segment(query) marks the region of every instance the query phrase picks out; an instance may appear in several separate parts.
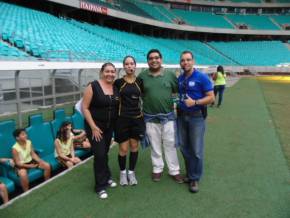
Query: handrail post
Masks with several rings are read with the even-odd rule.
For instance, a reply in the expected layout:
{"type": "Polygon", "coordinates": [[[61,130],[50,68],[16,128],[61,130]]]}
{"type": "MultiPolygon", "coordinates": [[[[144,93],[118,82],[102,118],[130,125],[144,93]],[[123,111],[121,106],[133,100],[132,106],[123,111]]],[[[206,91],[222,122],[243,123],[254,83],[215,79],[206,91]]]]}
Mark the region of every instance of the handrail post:
{"type": "Polygon", "coordinates": [[[17,114],[18,126],[22,127],[22,120],[21,105],[21,101],[20,97],[21,99],[20,92],[20,82],[19,80],[20,70],[16,70],[18,71],[15,71],[15,84],[16,96],[16,100],[17,114]]]}
{"type": "Polygon", "coordinates": [[[56,107],[56,89],[55,78],[56,70],[53,70],[52,73],[52,79],[51,77],[52,81],[52,91],[53,105],[53,109],[57,108],[56,107]]]}

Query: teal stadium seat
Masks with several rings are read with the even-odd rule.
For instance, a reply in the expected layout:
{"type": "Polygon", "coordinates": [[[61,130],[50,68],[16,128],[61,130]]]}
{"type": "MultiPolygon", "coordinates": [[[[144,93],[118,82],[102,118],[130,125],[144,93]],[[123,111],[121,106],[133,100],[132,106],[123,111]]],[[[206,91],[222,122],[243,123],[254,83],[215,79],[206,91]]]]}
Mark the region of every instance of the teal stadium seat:
{"type": "MultiPolygon", "coordinates": [[[[15,143],[15,139],[14,139],[12,134],[15,129],[15,121],[4,121],[0,123],[0,130],[2,137],[1,142],[0,140],[1,147],[0,151],[1,151],[0,157],[5,157],[12,158],[12,152],[11,148],[15,143]]],[[[16,173],[14,169],[9,166],[5,166],[4,169],[4,176],[6,176],[13,181],[16,185],[20,186],[20,180],[16,173]]],[[[38,169],[32,169],[28,171],[29,182],[30,181],[34,181],[37,179],[41,178],[43,174],[42,170],[38,169]]]]}
{"type": "Polygon", "coordinates": [[[65,115],[65,113],[64,109],[56,109],[54,112],[54,120],[51,121],[51,126],[54,138],[56,138],[57,133],[62,123],[66,121],[72,122],[71,117],[65,115]]]}
{"type": "Polygon", "coordinates": [[[84,129],[84,118],[78,111],[74,111],[76,112],[72,115],[71,120],[72,118],[73,127],[76,129],[84,129]]]}
{"type": "MultiPolygon", "coordinates": [[[[15,140],[12,134],[15,129],[15,121],[11,120],[7,121],[4,121],[0,122],[0,158],[12,158],[12,154],[11,149],[15,142],[15,140]]],[[[0,181],[4,183],[5,184],[7,188],[9,193],[11,193],[15,191],[15,187],[14,182],[10,179],[8,177],[8,171],[13,170],[9,165],[0,163],[0,181]]]]}
{"type": "Polygon", "coordinates": [[[39,152],[38,153],[41,158],[42,159],[47,162],[51,165],[52,170],[57,170],[60,166],[60,165],[54,156],[54,148],[55,150],[54,141],[54,137],[52,132],[50,123],[48,122],[43,122],[43,118],[41,114],[36,114],[38,115],[33,115],[29,117],[29,127],[26,128],[30,141],[31,140],[35,150],[39,152]]]}
{"type": "MultiPolygon", "coordinates": [[[[58,109],[54,111],[54,120],[51,121],[51,128],[55,139],[57,134],[57,133],[61,125],[64,121],[68,121],[72,123],[73,125],[73,122],[72,118],[65,115],[65,113],[64,109],[58,109]]],[[[90,153],[90,151],[83,149],[75,149],[75,155],[79,157],[84,157],[89,155],[90,153]]],[[[79,123],[78,125],[80,125],[79,123]]]]}

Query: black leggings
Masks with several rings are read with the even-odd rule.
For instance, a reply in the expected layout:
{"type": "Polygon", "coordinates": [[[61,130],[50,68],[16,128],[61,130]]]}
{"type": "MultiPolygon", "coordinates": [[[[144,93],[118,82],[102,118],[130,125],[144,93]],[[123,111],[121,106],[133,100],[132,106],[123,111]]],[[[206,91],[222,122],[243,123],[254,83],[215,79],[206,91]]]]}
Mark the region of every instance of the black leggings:
{"type": "Polygon", "coordinates": [[[111,174],[108,163],[108,154],[110,147],[112,137],[113,129],[114,128],[110,128],[108,129],[102,130],[103,132],[101,141],[97,142],[96,139],[92,140],[92,134],[91,129],[86,129],[87,136],[91,144],[91,148],[94,156],[94,165],[95,185],[95,191],[98,192],[102,190],[105,190],[108,185],[108,180],[111,179],[111,174]]]}

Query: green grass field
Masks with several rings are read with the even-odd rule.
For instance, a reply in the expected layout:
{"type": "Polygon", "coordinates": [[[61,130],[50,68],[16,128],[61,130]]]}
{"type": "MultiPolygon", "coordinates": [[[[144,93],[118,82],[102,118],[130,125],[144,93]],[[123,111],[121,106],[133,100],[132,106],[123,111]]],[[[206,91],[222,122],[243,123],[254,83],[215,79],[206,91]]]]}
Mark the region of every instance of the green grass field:
{"type": "MultiPolygon", "coordinates": [[[[290,218],[290,177],[288,165],[286,159],[290,160],[289,143],[289,111],[290,105],[289,84],[279,83],[274,81],[258,80],[254,78],[246,78],[240,80],[236,85],[226,90],[224,104],[221,109],[209,108],[208,127],[206,138],[205,163],[204,176],[200,184],[200,192],[196,194],[189,193],[185,184],[177,184],[170,178],[165,171],[161,181],[157,184],[150,180],[151,168],[150,153],[149,149],[140,151],[139,161],[137,166],[138,186],[134,187],[119,187],[108,190],[109,199],[100,201],[93,191],[93,179],[92,160],[26,196],[18,200],[6,208],[0,211],[0,217],[10,218],[27,217],[31,218],[48,217],[75,217],[88,218],[99,217],[136,218],[201,217],[236,218],[253,217],[290,218]]],[[[110,153],[110,164],[114,178],[118,179],[117,150],[116,146],[110,153]]],[[[180,155],[180,162],[184,173],[183,159],[180,155]]]]}

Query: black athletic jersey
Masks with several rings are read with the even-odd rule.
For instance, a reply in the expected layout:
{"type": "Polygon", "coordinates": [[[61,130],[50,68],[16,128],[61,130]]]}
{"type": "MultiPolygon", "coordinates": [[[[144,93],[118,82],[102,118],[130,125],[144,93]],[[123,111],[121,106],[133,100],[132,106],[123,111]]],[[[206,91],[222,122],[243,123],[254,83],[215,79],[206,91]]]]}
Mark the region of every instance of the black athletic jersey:
{"type": "Polygon", "coordinates": [[[143,92],[143,85],[142,80],[141,80],[137,78],[136,79],[133,83],[130,83],[126,82],[124,78],[120,78],[122,79],[117,79],[114,84],[117,88],[119,91],[120,98],[119,105],[119,117],[137,118],[142,116],[141,101],[141,96],[143,92]]]}
{"type": "Polygon", "coordinates": [[[92,99],[89,108],[89,110],[96,125],[102,129],[105,129],[114,126],[115,121],[118,115],[119,97],[119,93],[116,87],[114,85],[113,88],[113,95],[105,95],[98,81],[96,80],[91,83],[91,85],[93,93],[92,99]]]}

